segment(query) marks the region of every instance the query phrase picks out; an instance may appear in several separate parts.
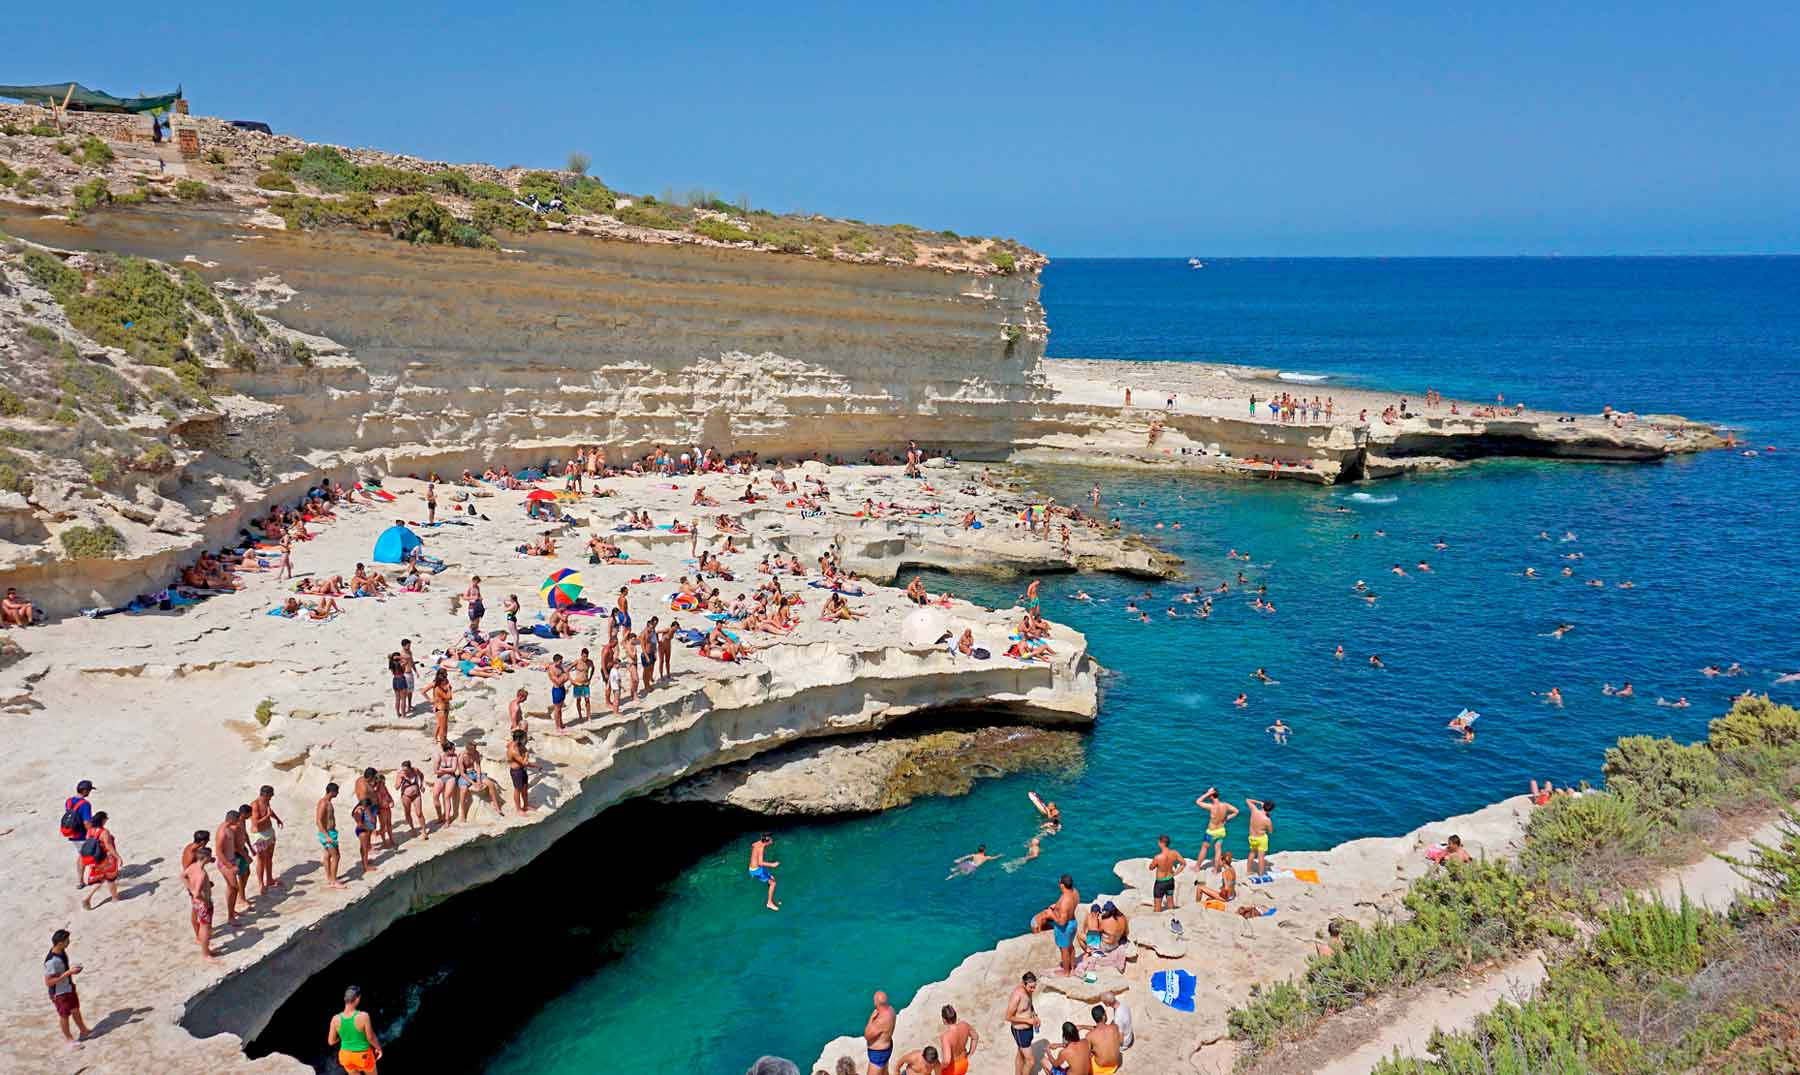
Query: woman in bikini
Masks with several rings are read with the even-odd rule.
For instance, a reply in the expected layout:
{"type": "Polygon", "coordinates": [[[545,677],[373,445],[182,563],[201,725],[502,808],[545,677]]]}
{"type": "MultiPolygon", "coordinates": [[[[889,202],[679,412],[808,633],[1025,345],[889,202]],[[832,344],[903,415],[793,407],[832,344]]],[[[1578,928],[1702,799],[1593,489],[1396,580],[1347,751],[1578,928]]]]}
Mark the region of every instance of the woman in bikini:
{"type": "Polygon", "coordinates": [[[453,693],[449,680],[449,675],[447,669],[439,668],[432,684],[426,693],[433,706],[435,719],[434,741],[442,742],[447,740],[449,715],[453,693]]]}
{"type": "Polygon", "coordinates": [[[407,716],[405,701],[408,692],[405,663],[399,652],[394,652],[389,655],[388,664],[391,680],[391,686],[394,693],[396,717],[403,718],[407,716]]]}
{"type": "Polygon", "coordinates": [[[455,819],[459,806],[458,784],[462,766],[460,758],[455,749],[448,739],[440,741],[440,750],[435,767],[434,806],[440,826],[448,825],[455,819]]]}
{"type": "Polygon", "coordinates": [[[424,774],[412,766],[410,759],[402,763],[396,778],[404,817],[411,833],[418,834],[423,830],[425,838],[429,839],[429,830],[425,820],[422,804],[424,785],[424,774]]]}
{"type": "Polygon", "coordinates": [[[387,785],[385,774],[377,772],[373,782],[373,799],[376,807],[378,824],[377,835],[383,849],[396,849],[397,845],[393,834],[392,813],[394,802],[393,794],[387,785]]]}

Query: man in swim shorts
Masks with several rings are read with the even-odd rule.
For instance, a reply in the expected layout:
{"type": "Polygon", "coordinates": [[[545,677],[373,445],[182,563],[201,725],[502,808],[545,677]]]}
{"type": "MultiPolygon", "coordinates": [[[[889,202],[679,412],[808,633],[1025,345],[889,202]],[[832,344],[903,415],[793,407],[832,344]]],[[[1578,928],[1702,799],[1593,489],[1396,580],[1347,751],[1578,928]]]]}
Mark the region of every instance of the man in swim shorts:
{"type": "Polygon", "coordinates": [[[956,1009],[947,1003],[939,1010],[943,1024],[938,1041],[938,1053],[943,1062],[943,1075],[967,1075],[971,1055],[979,1043],[979,1035],[970,1024],[959,1019],[956,1009]]]}
{"type": "Polygon", "coordinates": [[[276,825],[285,825],[272,807],[274,788],[268,784],[259,788],[259,795],[251,804],[252,849],[260,895],[281,883],[274,877],[273,858],[276,845],[276,825]]]}
{"type": "Polygon", "coordinates": [[[753,842],[749,863],[748,872],[751,879],[768,884],[766,905],[769,910],[779,910],[779,906],[772,897],[778,883],[771,871],[779,867],[779,863],[766,858],[766,853],[773,840],[772,834],[765,832],[759,839],[753,842]]]}
{"type": "Polygon", "coordinates": [[[884,991],[876,991],[873,997],[874,1008],[865,1025],[864,1035],[868,1060],[868,1075],[887,1075],[893,1049],[893,1033],[897,1015],[884,991]]]}
{"type": "Polygon", "coordinates": [[[564,667],[562,655],[556,653],[546,671],[550,686],[550,713],[557,731],[564,728],[562,718],[563,708],[568,692],[568,685],[570,678],[568,670],[564,667]]]}
{"type": "Polygon", "coordinates": [[[1091,1050],[1092,1075],[1115,1075],[1122,1066],[1122,1037],[1120,1029],[1109,1021],[1107,1008],[1097,1003],[1090,1009],[1094,1024],[1088,1031],[1086,1038],[1091,1050]]]}
{"type": "Polygon", "coordinates": [[[569,669],[570,688],[574,703],[576,721],[591,717],[591,688],[590,683],[595,670],[595,663],[590,657],[588,648],[584,647],[569,669]]]}
{"type": "Polygon", "coordinates": [[[1155,911],[1172,910],[1176,908],[1175,887],[1175,875],[1185,868],[1185,858],[1170,848],[1170,837],[1165,834],[1158,837],[1159,850],[1150,863],[1153,873],[1153,905],[1155,911]]]}
{"type": "Polygon", "coordinates": [[[337,876],[340,855],[339,846],[339,835],[335,825],[335,814],[333,802],[340,789],[336,782],[327,782],[324,794],[318,802],[315,809],[316,835],[322,850],[322,858],[326,876],[326,887],[339,888],[345,887],[337,876]]]}
{"type": "Polygon", "coordinates": [[[1229,820],[1236,817],[1239,812],[1236,807],[1221,800],[1215,786],[1210,788],[1196,800],[1196,805],[1209,812],[1209,818],[1206,836],[1214,843],[1212,868],[1216,871],[1220,869],[1222,855],[1224,851],[1224,840],[1227,833],[1226,826],[1229,820]]]}
{"type": "Polygon", "coordinates": [[[1080,903],[1080,897],[1071,876],[1065,873],[1059,880],[1060,891],[1057,900],[1034,918],[1032,927],[1035,932],[1050,928],[1059,953],[1060,965],[1059,976],[1073,975],[1074,946],[1078,925],[1075,915],[1080,903]]]}
{"type": "Polygon", "coordinates": [[[333,1017],[328,1029],[327,1044],[338,1046],[338,1063],[349,1075],[376,1075],[378,1061],[384,1053],[373,1028],[369,1014],[359,1010],[360,988],[354,985],[345,990],[343,1011],[333,1017]]]}
{"type": "Polygon", "coordinates": [[[1022,975],[1020,985],[1014,989],[1007,1003],[1004,1017],[1016,1046],[1015,1061],[1015,1075],[1026,1075],[1032,1061],[1034,1037],[1041,1021],[1034,1008],[1033,997],[1037,987],[1037,976],[1029,971],[1022,975]]]}
{"type": "Polygon", "coordinates": [[[1249,843],[1250,853],[1247,868],[1251,877],[1265,876],[1268,872],[1266,855],[1273,824],[1270,817],[1275,805],[1272,800],[1247,799],[1246,804],[1251,809],[1249,843]]]}
{"type": "Polygon", "coordinates": [[[1050,1075],[1092,1075],[1092,1049],[1089,1043],[1081,1038],[1078,1030],[1072,1022],[1064,1022],[1062,1029],[1062,1045],[1047,1048],[1043,1069],[1050,1075]]]}

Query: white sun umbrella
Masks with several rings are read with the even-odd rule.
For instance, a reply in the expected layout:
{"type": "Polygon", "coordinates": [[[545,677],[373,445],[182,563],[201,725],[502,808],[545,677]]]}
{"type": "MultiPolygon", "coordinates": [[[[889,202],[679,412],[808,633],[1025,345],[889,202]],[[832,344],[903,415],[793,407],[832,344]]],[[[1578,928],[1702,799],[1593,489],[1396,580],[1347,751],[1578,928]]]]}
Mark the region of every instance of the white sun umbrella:
{"type": "Polygon", "coordinates": [[[946,622],[943,616],[934,609],[922,607],[911,611],[903,620],[900,631],[902,645],[909,649],[933,649],[946,630],[946,622]]]}

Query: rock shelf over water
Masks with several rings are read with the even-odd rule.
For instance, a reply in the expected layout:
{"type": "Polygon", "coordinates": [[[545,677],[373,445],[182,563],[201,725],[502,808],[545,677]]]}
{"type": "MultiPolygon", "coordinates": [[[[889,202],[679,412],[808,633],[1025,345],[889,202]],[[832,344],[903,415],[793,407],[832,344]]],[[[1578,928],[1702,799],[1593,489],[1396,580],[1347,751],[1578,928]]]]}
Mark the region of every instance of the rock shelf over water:
{"type": "MultiPolygon", "coordinates": [[[[744,665],[717,664],[676,645],[673,679],[611,717],[594,689],[596,716],[557,734],[545,718],[549,683],[537,669],[485,680],[454,676],[453,740],[480,744],[488,772],[504,781],[505,702],[525,686],[533,753],[548,769],[532,781],[533,814],[496,818],[486,804],[428,841],[404,838],[366,881],[357,871],[346,796],[362,767],[431,766],[429,706],[396,718],[384,658],[407,636],[421,657],[456,638],[466,622],[454,600],[475,573],[482,577],[490,627],[502,625],[501,600],[518,593],[528,627],[542,606],[537,584],[559,565],[578,568],[598,604],[626,585],[635,621],[706,622],[668,607],[691,540],[664,530],[613,532],[629,510],[647,510],[658,521],[701,513],[686,505],[699,483],[726,498],[746,479],[643,477],[601,482],[613,495],[563,503],[584,525],[565,528],[569,556],[525,557],[512,550],[547,527],[524,517],[517,490],[471,500],[492,521],[418,529],[449,566],[427,593],[347,600],[337,618],[321,624],[266,615],[290,591],[269,573],[245,573],[245,588],[176,612],[69,619],[7,636],[22,649],[0,668],[0,689],[17,771],[0,800],[14,824],[14,874],[0,905],[13,923],[6,958],[30,966],[53,928],[72,928],[84,999],[93,1022],[119,1007],[136,1013],[79,1052],[89,1070],[285,1070],[296,1066],[275,1056],[252,1064],[238,1051],[300,983],[398,918],[512,870],[612,804],[802,739],[875,732],[897,719],[934,710],[990,711],[1002,722],[1084,727],[1096,714],[1095,668],[1080,634],[1056,626],[1049,661],[1025,663],[1003,656],[1016,618],[955,600],[929,610],[994,654],[986,661],[902,645],[900,623],[916,608],[899,589],[874,585],[850,602],[863,619],[835,624],[818,619],[827,592],[784,577],[806,600],[792,634],[738,633],[758,650],[744,665]],[[216,936],[221,963],[203,964],[192,940],[177,858],[192,829],[210,828],[267,782],[284,819],[276,860],[288,887],[235,929],[216,936]],[[55,831],[61,803],[78,779],[92,779],[123,853],[122,902],[84,913],[68,880],[73,853],[55,831]],[[311,811],[327,779],[340,783],[347,891],[322,887],[311,811]],[[580,542],[601,533],[647,565],[586,565],[580,542]],[[669,582],[630,582],[652,572],[669,582]]],[[[724,556],[739,581],[717,583],[728,597],[766,579],[754,565],[775,550],[812,564],[826,548],[840,548],[847,567],[926,562],[967,540],[955,526],[925,525],[876,541],[890,524],[835,511],[812,519],[767,504],[742,512],[741,552],[724,556]]],[[[423,516],[422,482],[389,481],[399,501],[354,507],[294,548],[297,573],[346,574],[394,519],[423,516]]],[[[52,1071],[69,1058],[35,989],[15,992],[0,1014],[9,1047],[29,1070],[52,1071]]],[[[866,485],[880,497],[913,500],[923,482],[896,478],[897,468],[814,468],[840,507],[866,485]]],[[[933,469],[931,482],[991,518],[1015,494],[985,486],[959,494],[974,472],[933,469]]],[[[576,617],[576,638],[532,641],[536,662],[602,645],[605,617],[576,617]]],[[[998,555],[1043,544],[998,521],[981,538],[998,555]]],[[[1080,545],[1082,556],[1105,557],[1121,543],[1098,535],[1080,545]]],[[[444,515],[458,489],[438,487],[444,515]]],[[[719,534],[706,522],[704,544],[718,548],[719,534]]]]}

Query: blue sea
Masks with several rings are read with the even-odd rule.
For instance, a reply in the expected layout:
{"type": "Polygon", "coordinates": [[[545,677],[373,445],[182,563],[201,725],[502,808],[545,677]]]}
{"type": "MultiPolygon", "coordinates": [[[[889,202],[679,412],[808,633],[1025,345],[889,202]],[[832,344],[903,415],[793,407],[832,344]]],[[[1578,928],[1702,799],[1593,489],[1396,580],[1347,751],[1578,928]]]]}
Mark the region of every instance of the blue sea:
{"type": "MultiPolygon", "coordinates": [[[[1053,467],[1031,476],[1070,503],[1098,481],[1106,510],[1186,559],[1192,578],[1170,585],[1086,575],[1045,580],[1046,613],[1081,629],[1110,675],[1081,773],[986,780],[966,798],[925,800],[881,816],[778,828],[782,913],[761,910],[762,889],[743,878],[751,829],[643,803],[607,813],[520,874],[412,918],[317,979],[258,1044],[312,1056],[316,1016],[346,979],[363,982],[397,1071],[450,1063],[502,1073],[603,1071],[737,1075],[765,1052],[808,1064],[829,1037],[859,1031],[874,988],[905,1001],[971,953],[1022,929],[1068,870],[1085,893],[1114,888],[1113,862],[1149,852],[1163,831],[1191,856],[1203,829],[1192,799],[1207,787],[1277,801],[1275,851],[1395,833],[1523,791],[1529,778],[1598,781],[1604,749],[1620,734],[1695,736],[1744,689],[1800,700],[1774,678],[1800,668],[1794,605],[1800,558],[1793,508],[1800,475],[1800,259],[1683,259],[1297,260],[1097,260],[1053,262],[1043,280],[1053,356],[1248,363],[1324,375],[1333,383],[1523,401],[1544,407],[1675,412],[1732,425],[1755,456],[1723,451],[1646,466],[1502,461],[1455,473],[1336,488],[1053,467]],[[980,844],[1016,855],[1033,829],[1029,789],[1060,803],[1068,823],[1033,863],[945,882],[946,863],[980,844]],[[1465,706],[1481,712],[1476,742],[1463,744],[1443,724],[1465,706]],[[1226,583],[1207,620],[1177,597],[1226,583]],[[1707,679],[1699,668],[1736,662],[1745,675],[1707,679]],[[1294,729],[1285,747],[1264,731],[1278,718],[1294,729]],[[1608,697],[1601,687],[1629,681],[1636,698],[1608,697]],[[1532,696],[1553,686],[1566,697],[1561,709],[1532,696]],[[1264,586],[1275,612],[1251,607],[1254,587],[1264,586]],[[1124,610],[1131,600],[1151,614],[1147,625],[1124,610]]],[[[1011,605],[1021,586],[938,576],[927,584],[999,606],[1011,605]]]]}

